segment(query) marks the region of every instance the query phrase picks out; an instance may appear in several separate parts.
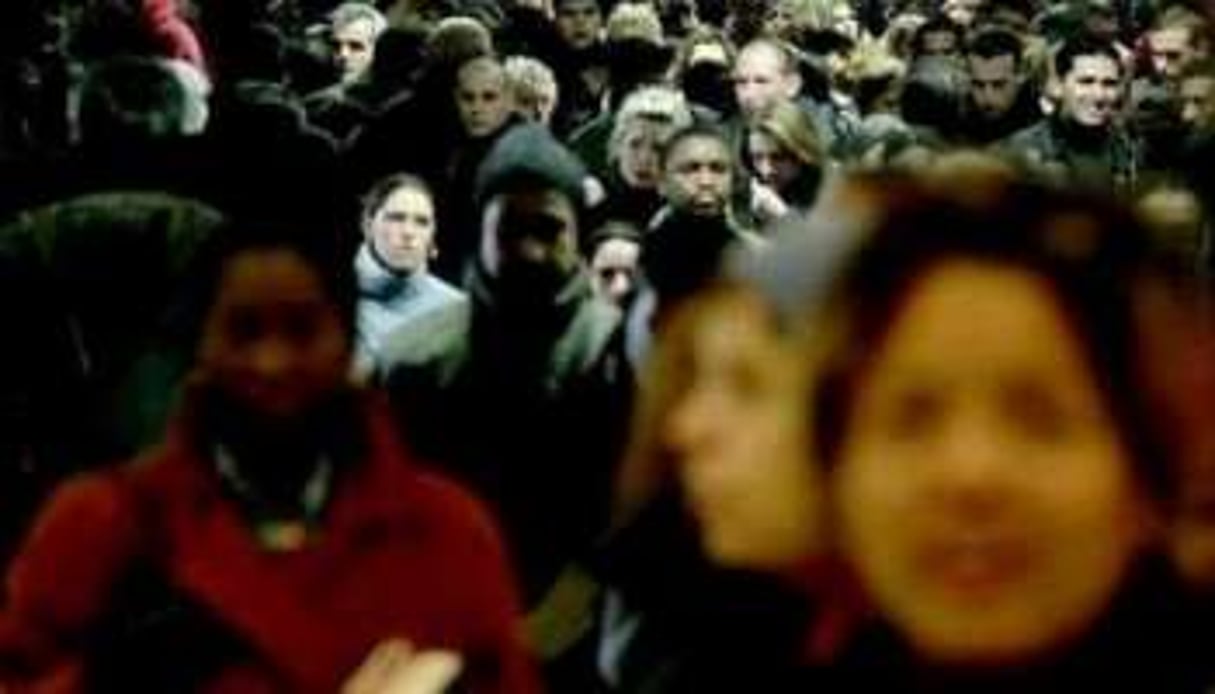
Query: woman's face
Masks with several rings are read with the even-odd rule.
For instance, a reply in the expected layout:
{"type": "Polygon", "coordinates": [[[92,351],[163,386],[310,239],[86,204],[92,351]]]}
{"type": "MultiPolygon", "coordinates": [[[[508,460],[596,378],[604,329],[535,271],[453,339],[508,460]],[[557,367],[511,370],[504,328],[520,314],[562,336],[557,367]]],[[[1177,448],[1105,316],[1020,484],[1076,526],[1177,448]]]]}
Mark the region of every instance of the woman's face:
{"type": "Polygon", "coordinates": [[[1089,628],[1106,608],[1145,541],[1148,511],[1132,476],[1128,455],[1078,342],[1045,282],[1025,271],[984,262],[959,260],[941,263],[918,280],[857,387],[832,486],[841,525],[842,548],[880,612],[923,659],[934,664],[973,666],[1021,664],[1054,652],[1089,628]]]}
{"type": "Polygon", "coordinates": [[[801,173],[802,167],[796,158],[765,132],[753,131],[748,135],[748,153],[756,175],[760,181],[778,191],[783,191],[794,182],[801,173]]]}
{"type": "Polygon", "coordinates": [[[414,187],[406,186],[398,188],[388,195],[366,224],[366,233],[378,256],[388,267],[399,272],[414,272],[425,268],[434,248],[433,240],[435,232],[435,213],[432,201],[428,194],[414,187]]]}
{"type": "Polygon", "coordinates": [[[800,368],[802,362],[773,330],[758,297],[739,293],[716,299],[699,318],[691,332],[687,367],[690,371],[687,387],[671,406],[661,427],[662,443],[675,460],[687,504],[699,524],[703,544],[709,556],[723,565],[772,569],[789,568],[818,549],[820,536],[821,486],[814,466],[809,463],[805,385],[800,368]]]}
{"type": "Polygon", "coordinates": [[[227,260],[215,298],[204,323],[198,366],[207,381],[233,403],[250,414],[270,420],[287,421],[306,413],[344,386],[349,364],[349,341],[340,310],[325,289],[314,268],[298,254],[288,249],[258,249],[245,251],[227,260]]]}
{"type": "Polygon", "coordinates": [[[663,132],[661,126],[643,121],[634,123],[627,131],[621,141],[618,162],[619,172],[625,184],[634,189],[653,190],[657,189],[661,178],[660,149],[663,132]]]}

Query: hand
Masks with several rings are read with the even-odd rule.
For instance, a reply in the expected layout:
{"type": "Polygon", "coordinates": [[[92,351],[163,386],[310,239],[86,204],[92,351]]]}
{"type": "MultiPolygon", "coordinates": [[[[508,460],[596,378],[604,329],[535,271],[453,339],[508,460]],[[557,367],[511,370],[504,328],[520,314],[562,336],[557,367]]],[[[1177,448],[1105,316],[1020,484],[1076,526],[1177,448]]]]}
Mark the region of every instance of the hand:
{"type": "Polygon", "coordinates": [[[789,213],[789,207],[775,190],[753,178],[751,188],[751,207],[756,216],[763,222],[770,222],[783,217],[789,213]]]}
{"type": "Polygon", "coordinates": [[[393,639],[378,644],[365,661],[343,686],[341,694],[439,694],[454,682],[461,672],[463,665],[461,657],[457,653],[441,650],[416,650],[408,641],[393,639]]]}

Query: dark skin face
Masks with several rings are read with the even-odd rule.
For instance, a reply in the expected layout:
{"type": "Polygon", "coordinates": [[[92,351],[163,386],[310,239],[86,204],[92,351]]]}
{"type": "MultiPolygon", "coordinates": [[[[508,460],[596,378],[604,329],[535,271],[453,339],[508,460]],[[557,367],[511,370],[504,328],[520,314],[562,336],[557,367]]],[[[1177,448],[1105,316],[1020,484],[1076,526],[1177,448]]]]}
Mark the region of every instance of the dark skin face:
{"type": "Polygon", "coordinates": [[[304,417],[344,387],[349,362],[350,342],[340,309],[326,291],[315,269],[295,252],[285,249],[258,249],[241,252],[226,262],[213,303],[206,317],[197,360],[197,372],[215,393],[253,418],[272,426],[285,426],[304,417]]]}

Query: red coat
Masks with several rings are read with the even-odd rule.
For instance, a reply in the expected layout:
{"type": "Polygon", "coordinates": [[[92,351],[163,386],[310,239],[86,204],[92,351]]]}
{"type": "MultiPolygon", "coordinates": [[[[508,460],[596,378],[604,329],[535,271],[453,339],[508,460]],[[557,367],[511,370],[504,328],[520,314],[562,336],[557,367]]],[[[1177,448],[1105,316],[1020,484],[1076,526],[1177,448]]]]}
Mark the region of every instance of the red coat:
{"type": "Polygon", "coordinates": [[[368,406],[371,436],[369,460],[337,481],[321,533],[313,546],[287,553],[264,552],[231,503],[221,493],[217,477],[189,444],[179,421],[165,445],[132,465],[67,482],[51,499],[9,572],[7,605],[0,617],[0,665],[33,669],[36,682],[56,681],[55,691],[74,691],[82,655],[69,647],[112,605],[112,589],[139,552],[150,551],[149,528],[157,528],[153,564],[174,589],[201,606],[255,655],[223,665],[201,690],[218,692],[335,692],[378,642],[397,635],[419,646],[448,648],[463,654],[472,692],[536,692],[537,679],[522,644],[516,600],[497,532],[480,506],[456,485],[410,466],[379,404],[368,406]]]}

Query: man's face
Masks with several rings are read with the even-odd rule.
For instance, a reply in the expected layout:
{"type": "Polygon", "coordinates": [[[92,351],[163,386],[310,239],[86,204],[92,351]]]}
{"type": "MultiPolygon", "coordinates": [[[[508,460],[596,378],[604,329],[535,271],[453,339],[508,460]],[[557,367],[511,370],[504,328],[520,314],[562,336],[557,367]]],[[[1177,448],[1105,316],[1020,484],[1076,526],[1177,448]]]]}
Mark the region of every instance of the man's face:
{"type": "Polygon", "coordinates": [[[458,72],[455,98],[460,118],[467,135],[474,138],[485,137],[495,132],[505,124],[511,112],[511,104],[508,98],[505,74],[500,65],[488,60],[475,60],[462,67],[458,72]]]}
{"type": "Polygon", "coordinates": [[[1060,111],[1064,118],[1086,127],[1108,127],[1114,118],[1121,96],[1122,88],[1119,64],[1111,57],[1101,54],[1076,56],[1069,72],[1061,78],[1060,111]]]}
{"type": "Polygon", "coordinates": [[[748,120],[753,122],[762,117],[780,100],[795,98],[800,90],[800,78],[795,71],[787,69],[778,50],[767,44],[757,44],[745,48],[737,59],[734,74],[735,95],[741,111],[748,120]]]}
{"type": "Polygon", "coordinates": [[[373,60],[376,40],[374,28],[370,20],[360,19],[333,28],[332,41],[335,62],[341,74],[342,82],[349,83],[355,81],[362,77],[370,67],[373,60]]]}
{"type": "Polygon", "coordinates": [[[597,41],[602,29],[602,14],[597,3],[593,0],[568,0],[557,9],[555,21],[558,33],[568,46],[577,50],[588,48],[597,41]]]}
{"type": "Polygon", "coordinates": [[[1179,87],[1179,96],[1181,104],[1181,118],[1187,127],[1194,128],[1210,127],[1215,121],[1215,75],[1198,75],[1186,78],[1181,81],[1179,87]]]}
{"type": "Polygon", "coordinates": [[[1001,117],[1011,109],[1016,99],[1019,83],[1014,55],[998,55],[990,58],[971,56],[967,59],[970,81],[970,95],[977,112],[982,118],[992,120],[1001,117]]]}
{"type": "Polygon", "coordinates": [[[1170,27],[1148,33],[1148,41],[1152,65],[1157,74],[1170,80],[1175,80],[1186,66],[1195,59],[1196,55],[1189,31],[1186,27],[1170,27]]]}
{"type": "Polygon", "coordinates": [[[732,188],[732,160],[727,144],[716,137],[694,135],[681,139],[669,153],[665,162],[662,192],[665,199],[675,208],[699,216],[711,217],[724,215],[732,188]]]}
{"type": "Polygon", "coordinates": [[[576,270],[579,264],[577,215],[574,206],[564,194],[552,189],[526,189],[499,194],[490,199],[483,212],[481,259],[487,272],[504,284],[541,291],[553,290],[576,270]]]}

